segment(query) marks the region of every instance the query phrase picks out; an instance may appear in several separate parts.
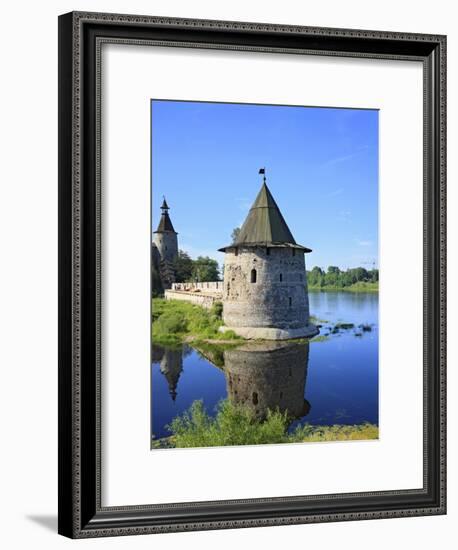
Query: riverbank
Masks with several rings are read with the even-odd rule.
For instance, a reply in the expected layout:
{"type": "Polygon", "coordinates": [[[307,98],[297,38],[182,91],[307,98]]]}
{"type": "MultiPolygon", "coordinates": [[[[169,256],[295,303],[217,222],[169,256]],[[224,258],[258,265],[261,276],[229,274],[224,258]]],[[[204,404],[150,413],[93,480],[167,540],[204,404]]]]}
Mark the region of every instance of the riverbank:
{"type": "Polygon", "coordinates": [[[308,290],[312,292],[326,291],[339,292],[341,291],[346,292],[355,292],[353,293],[362,292],[379,292],[379,286],[378,282],[365,282],[361,281],[348,286],[319,286],[309,285],[308,290]]]}
{"type": "Polygon", "coordinates": [[[288,427],[290,423],[287,414],[276,411],[268,411],[267,418],[261,420],[254,418],[252,413],[246,408],[232,404],[229,400],[224,400],[219,403],[215,417],[211,417],[204,408],[202,401],[197,400],[182,415],[175,417],[168,427],[172,435],[167,437],[152,441],[152,448],[185,448],[244,445],[288,443],[319,442],[359,440],[371,440],[378,439],[379,434],[378,425],[367,423],[352,425],[343,425],[337,424],[329,426],[305,424],[288,433],[288,427]]]}
{"type": "MultiPolygon", "coordinates": [[[[216,302],[210,310],[197,305],[182,301],[168,300],[153,297],[152,304],[152,340],[154,344],[165,346],[178,346],[182,344],[190,344],[200,347],[213,344],[223,349],[227,346],[239,345],[247,341],[232,331],[219,332],[219,328],[223,325],[222,317],[222,303],[216,302]]],[[[320,329],[320,334],[312,338],[303,338],[295,339],[295,343],[306,342],[322,342],[328,340],[329,336],[353,328],[356,336],[361,336],[362,332],[372,331],[370,325],[361,325],[357,327],[353,324],[340,322],[330,323],[326,320],[311,316],[309,320],[320,329]]]]}
{"type": "Polygon", "coordinates": [[[223,325],[222,316],[222,302],[217,302],[209,309],[183,301],[168,300],[157,298],[152,298],[152,339],[155,344],[164,345],[175,345],[194,340],[242,340],[232,331],[227,331],[223,334],[219,332],[219,327],[223,325]]]}

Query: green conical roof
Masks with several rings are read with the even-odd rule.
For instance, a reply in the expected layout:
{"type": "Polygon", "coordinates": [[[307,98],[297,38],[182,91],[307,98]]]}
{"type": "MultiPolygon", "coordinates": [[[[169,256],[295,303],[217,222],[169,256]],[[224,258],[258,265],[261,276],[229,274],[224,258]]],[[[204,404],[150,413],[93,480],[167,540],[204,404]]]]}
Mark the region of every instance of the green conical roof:
{"type": "Polygon", "coordinates": [[[236,242],[220,250],[225,251],[226,248],[241,246],[288,246],[302,249],[307,252],[311,250],[297,244],[272,195],[265,182],[264,182],[242,226],[236,242]]]}

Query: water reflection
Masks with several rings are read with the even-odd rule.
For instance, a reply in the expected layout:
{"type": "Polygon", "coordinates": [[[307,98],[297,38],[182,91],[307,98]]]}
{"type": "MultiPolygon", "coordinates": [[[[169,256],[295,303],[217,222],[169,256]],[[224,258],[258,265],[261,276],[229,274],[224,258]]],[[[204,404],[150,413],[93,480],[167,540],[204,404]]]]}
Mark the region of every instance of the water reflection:
{"type": "Polygon", "coordinates": [[[165,348],[160,346],[152,345],[152,359],[153,363],[160,363],[160,371],[167,381],[169,393],[173,401],[175,401],[177,396],[177,387],[179,378],[183,368],[183,352],[182,348],[165,348]]]}
{"type": "MultiPolygon", "coordinates": [[[[286,412],[291,420],[301,418],[310,412],[310,403],[304,398],[309,354],[309,343],[260,342],[262,343],[246,343],[230,350],[216,345],[195,348],[206,362],[223,373],[226,381],[226,397],[234,403],[248,407],[256,418],[262,419],[266,417],[268,409],[286,412]]],[[[166,348],[154,345],[152,349],[152,363],[159,363],[159,369],[167,384],[170,397],[174,403],[178,396],[177,387],[183,368],[183,358],[194,351],[186,346],[178,348],[166,348]]]]}
{"type": "Polygon", "coordinates": [[[239,348],[224,351],[224,372],[226,376],[228,398],[235,404],[239,404],[249,408],[256,418],[262,419],[266,417],[268,409],[272,410],[279,409],[282,413],[286,412],[291,420],[303,417],[310,411],[310,403],[304,398],[309,350],[309,344],[289,344],[263,342],[246,344],[239,348]]]}
{"type": "Polygon", "coordinates": [[[209,344],[198,349],[185,345],[175,348],[153,345],[151,372],[151,412],[152,432],[156,439],[171,435],[167,427],[175,417],[183,414],[195,400],[202,400],[207,413],[214,416],[219,401],[228,398],[235,403],[243,403],[262,419],[268,408],[286,410],[293,420],[290,429],[305,422],[315,425],[354,424],[365,422],[378,424],[378,295],[374,293],[354,293],[311,292],[309,296],[312,314],[323,324],[322,334],[326,338],[308,345],[289,342],[259,342],[243,343],[236,348],[209,344]],[[355,327],[334,334],[331,329],[336,323],[351,323],[355,327]],[[360,329],[360,325],[370,325],[371,330],[366,332],[360,329]]]}

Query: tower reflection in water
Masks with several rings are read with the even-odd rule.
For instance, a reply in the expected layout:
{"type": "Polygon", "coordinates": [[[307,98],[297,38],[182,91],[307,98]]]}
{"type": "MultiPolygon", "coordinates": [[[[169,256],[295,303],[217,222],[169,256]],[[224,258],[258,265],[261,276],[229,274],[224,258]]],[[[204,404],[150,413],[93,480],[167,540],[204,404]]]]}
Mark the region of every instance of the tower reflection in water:
{"type": "MultiPolygon", "coordinates": [[[[309,351],[309,343],[273,342],[251,342],[225,351],[217,346],[211,346],[204,349],[195,348],[205,359],[224,373],[226,381],[227,397],[232,403],[242,405],[250,409],[254,416],[261,420],[266,418],[269,409],[286,413],[291,421],[303,417],[309,413],[311,407],[309,402],[304,398],[307,374],[309,351]]],[[[160,371],[167,381],[170,396],[172,400],[176,400],[178,383],[183,367],[183,356],[191,351],[185,346],[183,350],[153,346],[152,358],[154,363],[160,363],[160,371]]]]}
{"type": "Polygon", "coordinates": [[[226,375],[228,398],[235,404],[240,404],[250,409],[255,417],[263,420],[267,415],[268,410],[279,410],[283,413],[287,412],[288,416],[291,420],[300,418],[308,414],[311,408],[309,402],[304,398],[308,364],[309,348],[309,343],[296,344],[276,342],[264,342],[260,343],[249,343],[237,348],[224,351],[224,371],[226,375]]]}
{"type": "Polygon", "coordinates": [[[152,345],[152,363],[160,363],[160,370],[167,381],[169,393],[173,401],[175,401],[177,396],[177,387],[179,378],[183,368],[183,360],[184,350],[180,348],[165,348],[161,346],[152,345]]]}

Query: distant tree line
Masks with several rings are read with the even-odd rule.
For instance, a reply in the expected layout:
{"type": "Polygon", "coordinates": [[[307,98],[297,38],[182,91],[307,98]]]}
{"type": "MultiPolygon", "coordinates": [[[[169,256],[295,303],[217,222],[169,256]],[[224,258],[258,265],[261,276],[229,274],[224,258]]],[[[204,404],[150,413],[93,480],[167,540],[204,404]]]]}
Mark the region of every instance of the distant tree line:
{"type": "Polygon", "coordinates": [[[340,270],[338,266],[328,266],[327,272],[316,265],[311,271],[307,271],[307,279],[309,287],[348,287],[356,283],[361,282],[376,283],[379,279],[379,270],[375,269],[367,270],[363,267],[351,268],[344,271],[340,270]]]}
{"type": "Polygon", "coordinates": [[[190,257],[188,253],[182,250],[179,250],[178,256],[174,263],[175,277],[176,282],[205,282],[220,281],[220,275],[217,261],[207,256],[199,256],[194,260],[190,257]]]}

